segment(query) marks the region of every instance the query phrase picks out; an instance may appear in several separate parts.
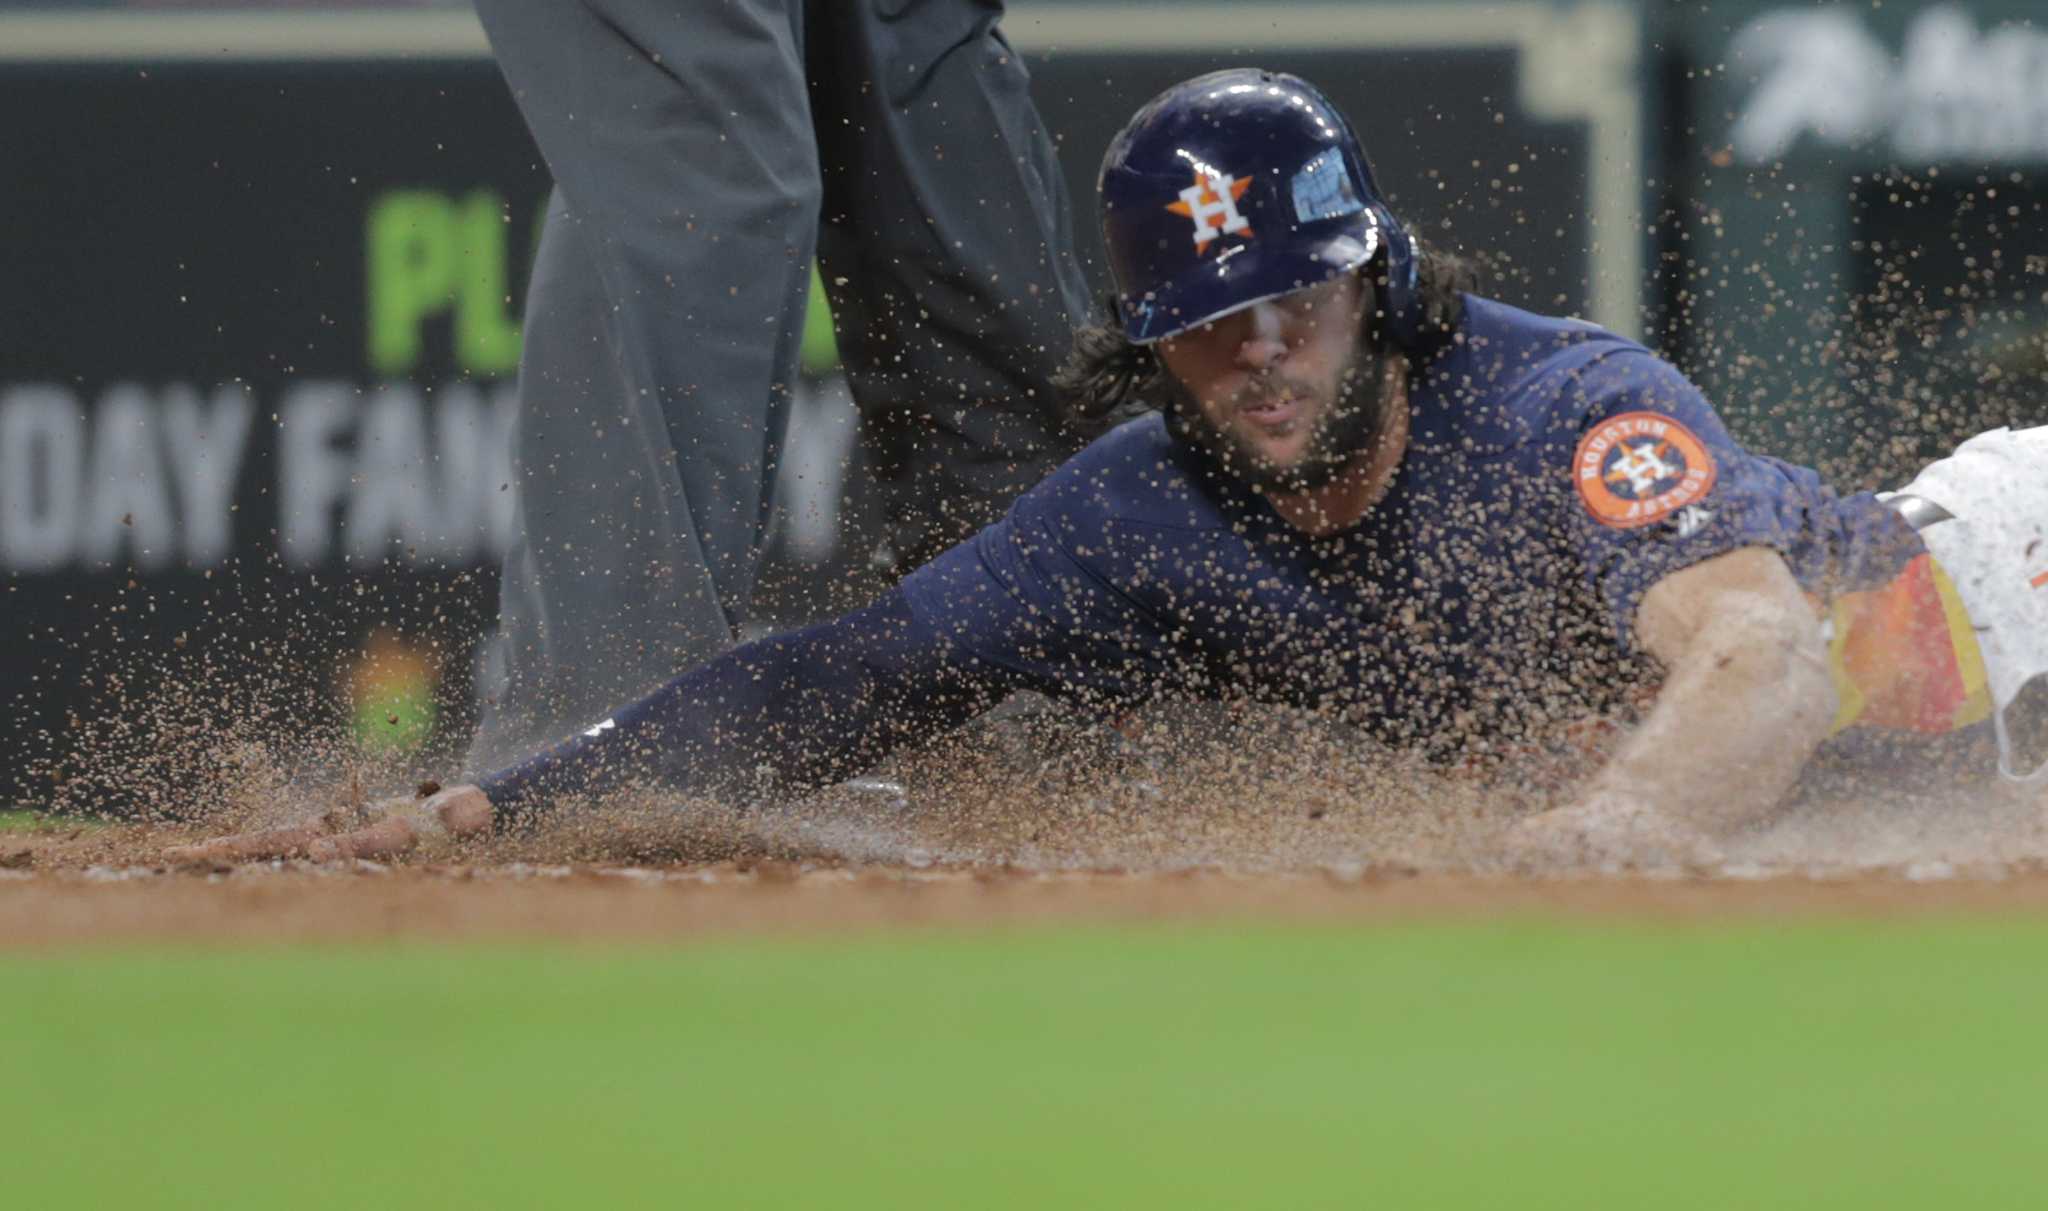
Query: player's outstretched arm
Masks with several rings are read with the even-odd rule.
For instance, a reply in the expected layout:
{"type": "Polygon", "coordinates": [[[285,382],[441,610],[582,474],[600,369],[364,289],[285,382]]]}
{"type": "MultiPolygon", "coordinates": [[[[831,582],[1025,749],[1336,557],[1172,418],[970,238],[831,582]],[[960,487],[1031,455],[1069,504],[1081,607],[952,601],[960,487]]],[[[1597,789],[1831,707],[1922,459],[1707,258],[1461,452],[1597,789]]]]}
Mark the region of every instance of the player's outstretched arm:
{"type": "Polygon", "coordinates": [[[1735,550],[1668,575],[1649,588],[1637,614],[1637,632],[1643,647],[1667,667],[1668,677],[1649,716],[1571,805],[1531,818],[1516,827],[1515,841],[1527,856],[1570,862],[1682,860],[1710,856],[1714,839],[1761,816],[1780,802],[1830,728],[1837,706],[1821,624],[1783,558],[1773,550],[1752,547],[1735,550]]]}
{"type": "Polygon", "coordinates": [[[308,858],[318,861],[395,858],[412,850],[425,835],[438,834],[461,838],[487,834],[492,826],[491,804],[479,788],[466,784],[439,790],[421,799],[388,801],[366,812],[361,823],[340,827],[318,824],[261,830],[173,848],[165,852],[165,859],[175,864],[235,863],[283,858],[308,858]]]}
{"type": "Polygon", "coordinates": [[[987,708],[1017,681],[1011,674],[970,656],[920,621],[899,587],[867,606],[829,622],[748,643],[683,675],[556,747],[478,780],[498,827],[514,827],[560,799],[597,797],[628,786],[741,801],[801,794],[866,769],[900,746],[948,732],[987,708]]]}
{"type": "Polygon", "coordinates": [[[1004,671],[971,658],[918,621],[899,590],[828,623],[746,644],[671,681],[568,741],[469,785],[451,787],[419,802],[399,801],[379,805],[380,814],[337,830],[314,825],[244,834],[169,851],[167,859],[184,862],[251,861],[278,857],[379,858],[402,855],[433,831],[466,838],[518,825],[566,796],[598,796],[623,786],[653,787],[685,795],[797,794],[865,769],[902,744],[949,731],[991,704],[1015,679],[1004,671]]]}

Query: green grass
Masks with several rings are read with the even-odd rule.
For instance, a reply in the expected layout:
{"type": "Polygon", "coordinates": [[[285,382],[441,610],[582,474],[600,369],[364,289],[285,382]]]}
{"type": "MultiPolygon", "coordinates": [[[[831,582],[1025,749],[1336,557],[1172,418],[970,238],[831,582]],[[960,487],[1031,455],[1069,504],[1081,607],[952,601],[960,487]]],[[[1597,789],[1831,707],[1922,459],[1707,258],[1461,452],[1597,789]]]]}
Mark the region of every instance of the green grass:
{"type": "Polygon", "coordinates": [[[2048,927],[1975,923],[1610,928],[1529,923],[1401,928],[1065,931],[723,944],[683,949],[445,948],[87,953],[0,959],[0,1123],[7,1203],[23,1207],[435,1207],[786,1206],[1627,1208],[2033,1206],[2041,1199],[2041,1126],[2048,1113],[2048,927]]]}

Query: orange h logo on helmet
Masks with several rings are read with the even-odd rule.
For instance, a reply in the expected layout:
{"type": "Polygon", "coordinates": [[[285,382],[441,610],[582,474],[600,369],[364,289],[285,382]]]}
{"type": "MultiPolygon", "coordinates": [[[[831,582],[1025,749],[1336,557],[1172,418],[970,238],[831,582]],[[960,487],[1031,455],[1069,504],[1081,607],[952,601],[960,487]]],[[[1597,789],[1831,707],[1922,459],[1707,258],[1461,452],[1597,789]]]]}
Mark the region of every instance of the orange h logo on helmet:
{"type": "Polygon", "coordinates": [[[1197,168],[1193,185],[1179,192],[1179,200],[1167,205],[1166,209],[1190,218],[1194,223],[1193,238],[1198,256],[1203,254],[1214,239],[1226,234],[1249,238],[1253,233],[1249,223],[1235,204],[1252,183],[1250,178],[1240,178],[1197,168]]]}

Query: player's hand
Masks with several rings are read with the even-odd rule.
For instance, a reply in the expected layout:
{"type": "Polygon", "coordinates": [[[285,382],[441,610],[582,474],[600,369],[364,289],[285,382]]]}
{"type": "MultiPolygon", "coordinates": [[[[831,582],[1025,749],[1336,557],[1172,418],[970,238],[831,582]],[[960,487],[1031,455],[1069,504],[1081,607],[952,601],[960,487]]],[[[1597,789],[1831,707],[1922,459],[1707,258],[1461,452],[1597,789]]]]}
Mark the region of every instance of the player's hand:
{"type": "Polygon", "coordinates": [[[1507,831],[1506,846],[1510,861],[1523,868],[1552,869],[1619,867],[1635,868],[1713,865],[1723,860],[1719,847],[1704,833],[1636,801],[1595,793],[1577,802],[1524,819],[1507,831]]]}
{"type": "Polygon", "coordinates": [[[460,839],[489,834],[492,824],[491,803],[475,785],[463,784],[438,791],[423,799],[395,799],[376,805],[360,817],[338,825],[332,822],[242,833],[167,850],[164,859],[172,864],[235,863],[283,858],[306,858],[318,861],[392,858],[411,851],[424,836],[441,834],[460,839]]]}

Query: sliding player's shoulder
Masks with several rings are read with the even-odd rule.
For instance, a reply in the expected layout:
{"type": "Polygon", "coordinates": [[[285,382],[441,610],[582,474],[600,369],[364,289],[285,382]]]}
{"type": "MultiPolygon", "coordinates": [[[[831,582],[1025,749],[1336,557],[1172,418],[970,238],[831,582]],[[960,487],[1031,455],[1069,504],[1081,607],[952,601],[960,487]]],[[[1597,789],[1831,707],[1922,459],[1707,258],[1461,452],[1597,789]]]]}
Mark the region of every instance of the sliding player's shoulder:
{"type": "Polygon", "coordinates": [[[1012,513],[1019,526],[1073,537],[1078,540],[1105,539],[1117,529],[1131,526],[1197,530],[1221,529],[1225,524],[1214,493],[1203,485],[1188,452],[1170,432],[1163,416],[1155,413],[1130,421],[1101,436],[1055,470],[1047,479],[1020,498],[1012,513]]]}

